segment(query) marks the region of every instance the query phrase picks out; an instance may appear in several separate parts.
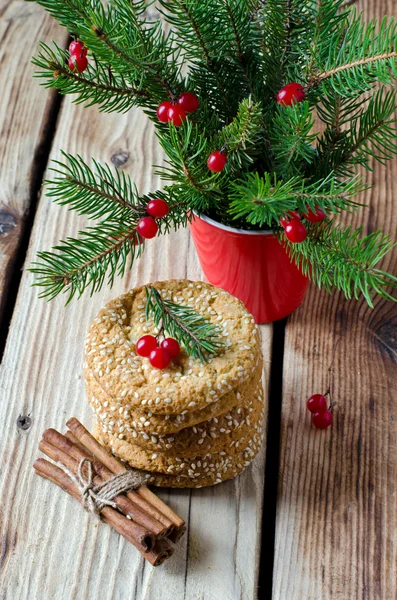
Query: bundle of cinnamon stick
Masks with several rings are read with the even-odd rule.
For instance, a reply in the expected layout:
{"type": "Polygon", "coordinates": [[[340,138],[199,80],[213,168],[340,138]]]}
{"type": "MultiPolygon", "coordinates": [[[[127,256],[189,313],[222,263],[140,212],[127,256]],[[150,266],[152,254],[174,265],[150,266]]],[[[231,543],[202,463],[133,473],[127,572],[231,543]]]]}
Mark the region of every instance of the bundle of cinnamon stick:
{"type": "MultiPolygon", "coordinates": [[[[113,498],[114,507],[107,505],[102,508],[100,514],[102,520],[109,524],[128,541],[132,543],[153,566],[158,566],[173,554],[174,550],[169,541],[176,543],[186,531],[185,521],[143,484],[136,488],[113,498]]],[[[81,503],[83,502],[83,496],[72,475],[78,476],[83,459],[89,460],[93,476],[93,483],[98,485],[128,471],[127,467],[103,447],[76,418],[71,418],[67,423],[68,431],[63,435],[54,429],[45,430],[38,448],[61,467],[42,458],[37,459],[33,465],[36,473],[54,483],[81,503]]]]}

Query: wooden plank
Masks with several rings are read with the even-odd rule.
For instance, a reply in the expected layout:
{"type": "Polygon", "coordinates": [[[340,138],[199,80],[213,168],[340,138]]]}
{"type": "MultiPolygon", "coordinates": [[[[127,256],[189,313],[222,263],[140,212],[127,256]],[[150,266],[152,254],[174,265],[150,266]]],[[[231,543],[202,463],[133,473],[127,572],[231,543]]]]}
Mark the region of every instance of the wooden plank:
{"type": "Polygon", "coordinates": [[[31,204],[35,202],[39,182],[36,174],[41,171],[42,151],[47,139],[46,133],[52,119],[55,96],[39,86],[33,78],[34,67],[31,63],[31,56],[37,53],[38,39],[47,42],[53,39],[62,46],[66,41],[67,35],[39,6],[19,0],[10,0],[2,3],[0,11],[0,78],[1,82],[0,109],[0,153],[1,175],[0,198],[0,325],[5,301],[7,297],[16,259],[25,227],[26,220],[31,204]]]}
{"type": "MultiPolygon", "coordinates": [[[[364,302],[346,302],[338,292],[332,297],[312,287],[304,304],[288,323],[286,333],[279,483],[273,592],[273,600],[388,600],[397,597],[397,447],[396,426],[397,404],[397,309],[395,304],[377,300],[375,309],[371,310],[364,302]],[[304,403],[312,393],[326,391],[329,384],[336,407],[332,429],[323,432],[313,429],[304,403]]],[[[371,206],[370,210],[363,209],[355,219],[355,226],[363,219],[369,231],[381,227],[395,237],[397,220],[395,181],[397,174],[397,159],[385,168],[377,165],[373,173],[366,174],[368,181],[376,186],[362,197],[371,206]]],[[[368,17],[396,14],[395,2],[391,0],[369,0],[360,4],[368,17]]],[[[383,263],[385,269],[397,273],[397,251],[383,263]]]]}
{"type": "MultiPolygon", "coordinates": [[[[0,560],[0,597],[24,599],[153,599],[253,600],[256,596],[264,472],[264,451],[248,471],[237,480],[209,489],[162,492],[162,496],[187,520],[189,529],[173,558],[163,567],[155,570],[144,562],[135,550],[105,526],[98,524],[58,490],[33,475],[31,464],[38,454],[37,445],[41,431],[50,426],[62,428],[68,416],[75,415],[85,423],[91,423],[91,414],[84,397],[82,375],[83,339],[90,322],[104,302],[132,286],[159,279],[185,277],[199,279],[202,275],[189,233],[182,231],[150,242],[144,256],[130,273],[111,290],[106,289],[92,298],[86,297],[64,308],[62,299],[58,298],[48,305],[37,299],[37,291],[31,289],[32,276],[24,273],[0,374],[1,397],[6,400],[0,406],[0,436],[3,452],[3,465],[0,471],[0,538],[3,542],[3,554],[0,560]],[[30,415],[32,426],[26,432],[16,428],[16,420],[21,415],[30,415]]],[[[62,110],[51,157],[59,157],[60,148],[105,162],[128,159],[123,166],[134,178],[141,191],[155,190],[159,183],[150,165],[161,163],[163,157],[152,128],[140,111],[132,111],[126,115],[99,115],[96,110],[73,106],[66,100],[62,110]]],[[[76,233],[84,221],[42,197],[39,204],[27,263],[32,260],[38,248],[48,248],[59,239],[76,233]]],[[[265,357],[265,376],[269,373],[271,327],[264,327],[262,332],[265,357]]]]}

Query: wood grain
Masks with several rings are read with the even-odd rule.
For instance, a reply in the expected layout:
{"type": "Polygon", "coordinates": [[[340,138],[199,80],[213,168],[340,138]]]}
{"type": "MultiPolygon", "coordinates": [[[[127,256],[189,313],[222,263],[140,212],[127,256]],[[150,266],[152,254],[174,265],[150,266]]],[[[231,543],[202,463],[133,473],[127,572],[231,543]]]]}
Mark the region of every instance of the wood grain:
{"type": "MultiPolygon", "coordinates": [[[[132,286],[159,279],[185,277],[200,279],[202,275],[189,233],[182,231],[148,242],[144,256],[130,273],[111,290],[105,289],[92,298],[86,297],[65,307],[60,297],[49,305],[37,299],[37,291],[31,288],[32,275],[24,273],[0,374],[1,398],[6,400],[0,404],[0,433],[3,461],[0,473],[0,538],[4,547],[0,562],[0,598],[59,600],[81,599],[196,600],[252,600],[256,597],[264,475],[264,449],[251,468],[237,480],[208,489],[162,492],[161,496],[188,522],[188,533],[178,545],[175,555],[162,567],[155,570],[144,562],[134,549],[103,524],[98,524],[58,490],[34,476],[31,466],[38,454],[37,445],[41,432],[49,426],[61,428],[70,416],[75,415],[86,424],[91,424],[91,415],[84,396],[82,379],[83,339],[90,322],[104,302],[132,286]],[[30,415],[33,425],[26,431],[18,430],[16,423],[19,414],[30,415]]],[[[88,109],[71,105],[67,98],[62,110],[52,151],[52,158],[59,157],[60,147],[71,153],[80,153],[86,161],[93,157],[101,161],[123,163],[123,168],[131,174],[142,192],[155,189],[159,184],[150,164],[160,164],[163,158],[151,126],[140,111],[132,111],[126,115],[99,115],[94,108],[88,109]]],[[[74,235],[85,221],[60,207],[53,205],[44,196],[40,199],[27,262],[32,260],[38,248],[44,249],[68,235],[74,235]]],[[[262,329],[265,358],[265,376],[269,373],[271,326],[262,329]]]]}
{"type": "MultiPolygon", "coordinates": [[[[397,597],[397,420],[397,310],[395,304],[377,300],[374,311],[363,302],[346,302],[339,293],[330,296],[312,287],[306,301],[288,323],[286,333],[280,464],[273,594],[274,600],[390,600],[397,597]],[[313,393],[324,393],[330,384],[332,400],[335,404],[334,423],[331,429],[324,432],[313,429],[304,402],[313,393]]],[[[397,226],[396,193],[397,159],[385,168],[376,164],[373,173],[365,173],[368,183],[376,186],[362,197],[370,210],[363,209],[355,219],[355,226],[363,220],[368,232],[381,227],[395,238],[397,226]]],[[[365,11],[366,17],[396,15],[396,3],[392,0],[357,2],[365,11]]],[[[397,275],[397,251],[383,262],[383,267],[397,275]]]]}
{"type": "Polygon", "coordinates": [[[37,53],[38,39],[48,42],[53,39],[62,46],[66,41],[67,35],[39,6],[19,0],[3,2],[0,7],[0,79],[1,83],[0,106],[0,154],[1,174],[0,197],[0,327],[5,300],[6,301],[18,251],[25,228],[25,221],[37,193],[37,173],[40,169],[43,147],[47,140],[47,130],[53,117],[54,95],[40,87],[33,77],[34,67],[31,63],[31,56],[37,53]]]}

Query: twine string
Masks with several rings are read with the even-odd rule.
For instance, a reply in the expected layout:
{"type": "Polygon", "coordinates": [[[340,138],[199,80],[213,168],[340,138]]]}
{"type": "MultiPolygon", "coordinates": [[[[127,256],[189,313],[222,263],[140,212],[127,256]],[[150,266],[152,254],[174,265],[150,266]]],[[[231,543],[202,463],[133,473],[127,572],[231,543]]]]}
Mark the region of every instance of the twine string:
{"type": "Polygon", "coordinates": [[[130,470],[115,476],[104,482],[99,484],[94,484],[94,474],[92,461],[87,458],[83,458],[80,462],[78,467],[77,474],[75,474],[58,461],[59,466],[71,479],[81,494],[83,507],[88,511],[97,515],[107,506],[117,509],[117,505],[114,498],[129,491],[137,488],[145,482],[144,478],[138,471],[130,470]],[[84,467],[86,464],[86,474],[84,474],[84,467]]]}

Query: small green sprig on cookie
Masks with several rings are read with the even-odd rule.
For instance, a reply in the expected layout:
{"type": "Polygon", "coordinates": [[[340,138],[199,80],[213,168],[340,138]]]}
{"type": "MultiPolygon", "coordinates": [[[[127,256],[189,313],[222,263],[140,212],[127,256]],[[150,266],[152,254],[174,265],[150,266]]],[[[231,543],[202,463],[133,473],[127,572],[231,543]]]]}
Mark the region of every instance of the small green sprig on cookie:
{"type": "Polygon", "coordinates": [[[146,308],[146,317],[147,321],[152,315],[156,327],[174,337],[185,349],[188,355],[199,360],[203,363],[206,363],[210,357],[219,353],[224,346],[221,339],[221,331],[219,327],[213,324],[207,319],[194,311],[189,307],[177,304],[167,299],[163,298],[158,290],[152,286],[145,287],[147,297],[146,308]]]}

